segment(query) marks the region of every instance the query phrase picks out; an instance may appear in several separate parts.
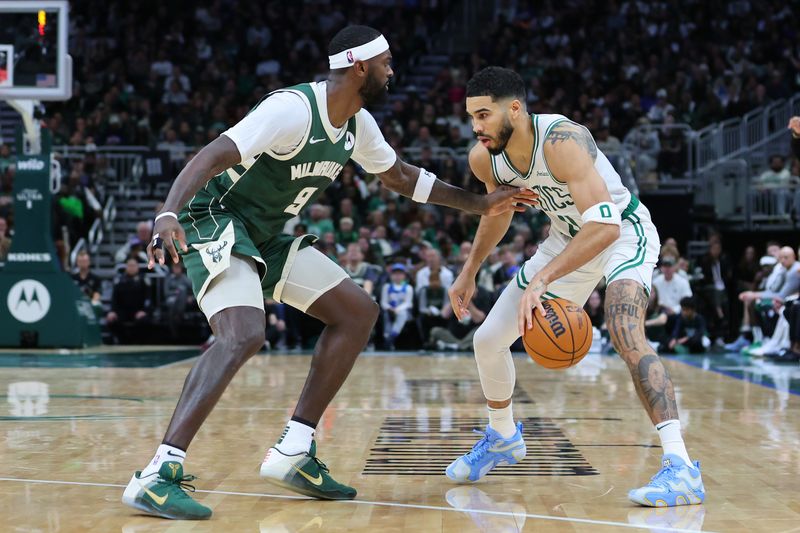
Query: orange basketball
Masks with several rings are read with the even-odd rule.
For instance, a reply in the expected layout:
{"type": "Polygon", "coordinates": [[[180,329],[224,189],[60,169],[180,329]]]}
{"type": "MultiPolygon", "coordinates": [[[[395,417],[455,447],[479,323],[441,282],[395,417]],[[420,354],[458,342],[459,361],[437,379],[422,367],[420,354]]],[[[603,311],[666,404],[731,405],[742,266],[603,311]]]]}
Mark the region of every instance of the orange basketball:
{"type": "Polygon", "coordinates": [[[590,319],[582,307],[568,300],[561,298],[555,298],[543,302],[545,317],[537,309],[533,309],[533,324],[531,329],[527,329],[523,337],[523,343],[527,352],[534,361],[544,367],[551,369],[563,369],[577,364],[588,352],[592,343],[592,327],[590,319]]]}

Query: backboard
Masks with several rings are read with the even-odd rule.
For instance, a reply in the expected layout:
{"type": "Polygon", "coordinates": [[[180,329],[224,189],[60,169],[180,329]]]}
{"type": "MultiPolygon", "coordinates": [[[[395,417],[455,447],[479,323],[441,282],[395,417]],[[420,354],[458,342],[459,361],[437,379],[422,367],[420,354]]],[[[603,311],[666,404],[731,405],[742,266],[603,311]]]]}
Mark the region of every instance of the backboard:
{"type": "Polygon", "coordinates": [[[68,50],[68,18],[69,4],[67,0],[0,0],[0,100],[15,99],[44,100],[65,100],[71,96],[72,84],[72,65],[68,50]]]}

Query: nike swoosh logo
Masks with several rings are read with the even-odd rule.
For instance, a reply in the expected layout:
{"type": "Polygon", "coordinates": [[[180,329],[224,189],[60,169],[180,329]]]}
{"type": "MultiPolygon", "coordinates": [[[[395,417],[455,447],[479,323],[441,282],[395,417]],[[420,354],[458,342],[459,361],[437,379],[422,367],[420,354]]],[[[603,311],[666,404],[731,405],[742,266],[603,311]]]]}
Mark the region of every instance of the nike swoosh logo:
{"type": "Polygon", "coordinates": [[[178,454],[172,453],[169,449],[167,452],[167,455],[175,457],[179,457],[185,459],[185,456],[178,454]]]}
{"type": "Polygon", "coordinates": [[[520,442],[515,442],[513,443],[505,445],[507,446],[490,448],[489,451],[494,452],[502,452],[510,450],[516,448],[520,446],[520,442]]]}
{"type": "Polygon", "coordinates": [[[311,476],[300,469],[293,465],[291,465],[294,470],[307,480],[316,486],[321,486],[323,482],[323,478],[320,473],[315,477],[311,476]]]}
{"type": "Polygon", "coordinates": [[[150,490],[140,481],[138,481],[141,487],[144,491],[157,505],[161,506],[165,503],[168,498],[169,494],[164,494],[166,495],[160,497],[150,490]]]}
{"type": "Polygon", "coordinates": [[[310,144],[315,144],[321,142],[325,140],[324,138],[314,139],[316,138],[311,137],[309,141],[310,144]]]}

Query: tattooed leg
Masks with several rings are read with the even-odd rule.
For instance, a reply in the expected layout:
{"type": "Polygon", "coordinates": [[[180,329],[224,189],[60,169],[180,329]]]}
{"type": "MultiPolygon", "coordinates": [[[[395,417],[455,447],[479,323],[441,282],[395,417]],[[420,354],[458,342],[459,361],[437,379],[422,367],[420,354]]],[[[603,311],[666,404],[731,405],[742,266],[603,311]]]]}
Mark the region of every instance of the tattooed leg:
{"type": "Polygon", "coordinates": [[[669,375],[658,356],[646,340],[644,324],[648,300],[643,287],[633,280],[618,280],[610,283],[606,292],[605,303],[607,327],[615,348],[628,367],[638,394],[651,420],[655,424],[672,419],[678,419],[678,415],[673,384],[669,375]]]}

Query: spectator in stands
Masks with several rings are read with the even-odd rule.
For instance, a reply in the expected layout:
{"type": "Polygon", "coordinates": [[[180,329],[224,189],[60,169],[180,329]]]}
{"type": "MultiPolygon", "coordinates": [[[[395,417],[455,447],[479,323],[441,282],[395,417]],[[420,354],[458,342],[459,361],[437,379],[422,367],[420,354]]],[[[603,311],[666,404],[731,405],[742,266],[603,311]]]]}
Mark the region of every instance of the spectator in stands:
{"type": "Polygon", "coordinates": [[[142,263],[147,263],[146,248],[150,240],[151,232],[151,227],[149,222],[143,221],[136,224],[136,233],[130,236],[125,244],[116,251],[115,256],[115,262],[121,263],[131,256],[135,257],[142,263]]]}
{"type": "Polygon", "coordinates": [[[173,339],[177,339],[179,335],[179,329],[186,321],[186,314],[187,310],[196,309],[196,302],[193,295],[191,282],[187,276],[182,262],[171,264],[169,273],[164,280],[164,285],[165,305],[167,316],[167,322],[173,339]]]}
{"type": "Polygon", "coordinates": [[[314,203],[308,211],[308,219],[304,221],[307,227],[308,232],[313,234],[322,236],[326,233],[333,233],[335,230],[333,222],[330,216],[330,207],[318,203],[314,203]]]}
{"type": "Polygon", "coordinates": [[[442,142],[442,146],[456,150],[465,148],[470,144],[470,139],[462,136],[462,132],[459,126],[454,125],[449,128],[447,138],[442,142]]]}
{"type": "Polygon", "coordinates": [[[707,330],[704,317],[697,312],[694,300],[690,297],[686,297],[680,300],[680,313],[677,318],[672,334],[668,343],[668,351],[679,354],[692,353],[703,353],[710,345],[710,340],[706,335],[707,330]]]}
{"type": "Polygon", "coordinates": [[[745,249],[743,254],[736,268],[735,274],[737,294],[747,290],[754,290],[756,287],[755,281],[760,269],[759,261],[756,255],[756,251],[754,246],[748,245],[745,249]]]}
{"type": "Polygon", "coordinates": [[[346,216],[339,219],[339,229],[335,235],[337,244],[344,246],[346,246],[357,241],[359,236],[358,232],[354,228],[354,222],[352,218],[346,216]]]}
{"type": "Polygon", "coordinates": [[[649,296],[645,319],[645,327],[646,337],[655,351],[658,351],[659,347],[664,345],[668,342],[666,326],[668,321],[668,315],[659,304],[658,289],[654,286],[651,290],[649,296]]]}
{"type": "MultiPolygon", "coordinates": [[[[788,297],[795,295],[800,289],[800,265],[797,264],[795,251],[790,247],[786,246],[780,249],[779,258],[779,264],[765,282],[765,289],[757,291],[746,291],[740,294],[739,298],[744,305],[752,307],[755,318],[755,323],[759,326],[765,340],[771,338],[779,318],[778,312],[788,297]]],[[[745,348],[732,343],[731,345],[726,345],[726,349],[735,351],[737,347],[741,350],[745,348]]]]}
{"type": "Polygon", "coordinates": [[[271,299],[265,299],[265,313],[267,317],[267,323],[265,337],[265,347],[268,351],[273,348],[282,348],[286,346],[287,326],[284,317],[285,308],[283,303],[278,303],[271,299]]]}
{"type": "Polygon", "coordinates": [[[609,157],[614,157],[621,153],[622,148],[622,144],[618,138],[610,134],[610,131],[607,125],[603,125],[596,131],[594,135],[597,146],[599,150],[609,157]]]}
{"type": "Polygon", "coordinates": [[[460,321],[455,317],[447,297],[441,315],[448,320],[446,327],[434,327],[430,333],[428,345],[440,351],[447,350],[473,352],[473,337],[479,326],[485,319],[493,303],[492,294],[480,285],[476,285],[476,289],[469,304],[467,317],[460,321]]]}
{"type": "Polygon", "coordinates": [[[424,255],[425,266],[418,271],[416,275],[415,285],[418,292],[424,287],[429,285],[434,272],[438,273],[441,285],[445,291],[450,288],[454,280],[453,272],[448,268],[442,264],[442,255],[440,251],[434,248],[430,247],[425,250],[424,255]]]}
{"type": "Polygon", "coordinates": [[[8,235],[8,225],[6,219],[0,216],[0,263],[5,262],[12,243],[12,241],[8,235]]]}
{"type": "Polygon", "coordinates": [[[726,334],[729,312],[728,290],[733,286],[733,271],[727,256],[723,253],[721,241],[716,237],[710,240],[710,245],[707,254],[702,257],[699,263],[702,274],[702,278],[700,294],[703,302],[702,308],[709,319],[709,334],[712,340],[722,339],[726,334]]]}
{"type": "Polygon", "coordinates": [[[365,290],[372,297],[379,274],[376,267],[364,261],[364,255],[360,245],[356,241],[347,245],[345,257],[345,261],[342,266],[345,271],[354,282],[365,290]]]}
{"type": "Polygon", "coordinates": [[[758,300],[776,300],[782,302],[788,297],[796,293],[800,290],[800,266],[797,265],[795,250],[788,246],[785,246],[780,249],[779,258],[780,269],[775,269],[776,275],[768,278],[767,285],[764,290],[758,291],[745,291],[739,295],[739,299],[745,302],[750,302],[758,300]]]}
{"type": "Polygon", "coordinates": [[[661,87],[656,93],[656,101],[650,108],[647,114],[647,117],[651,123],[656,124],[664,123],[667,116],[671,114],[674,110],[674,106],[667,102],[667,90],[661,87]]]}
{"type": "Polygon", "coordinates": [[[589,297],[584,307],[585,310],[589,317],[593,327],[601,330],[605,328],[604,315],[604,311],[602,297],[599,290],[595,288],[589,297]]]}
{"type": "Polygon", "coordinates": [[[164,133],[163,140],[156,145],[157,150],[163,151],[168,153],[170,162],[172,166],[172,171],[176,171],[183,166],[185,160],[187,149],[185,143],[179,139],[176,130],[170,127],[164,133]]]}
{"type": "Polygon", "coordinates": [[[499,255],[500,259],[500,265],[494,273],[493,280],[496,290],[499,293],[511,279],[513,279],[520,267],[516,260],[516,257],[513,251],[509,245],[505,245],[501,247],[499,255]]]}
{"type": "Polygon", "coordinates": [[[383,285],[380,303],[383,313],[383,325],[385,342],[388,349],[394,350],[396,339],[401,333],[412,312],[414,292],[412,287],[408,284],[406,276],[407,268],[403,263],[395,263],[390,268],[390,282],[383,285]]]}
{"type": "Polygon", "coordinates": [[[441,327],[446,325],[447,319],[443,314],[445,303],[448,299],[446,290],[442,285],[440,277],[440,271],[434,269],[429,276],[428,284],[417,288],[418,304],[418,322],[421,338],[424,340],[429,338],[429,333],[433,327],[441,327]]]}
{"type": "Polygon", "coordinates": [[[788,185],[790,180],[790,175],[789,171],[786,167],[784,157],[778,154],[775,154],[769,157],[769,168],[762,173],[758,178],[757,185],[763,187],[784,187],[788,185]]]}
{"type": "Polygon", "coordinates": [[[669,321],[667,325],[668,332],[673,329],[676,319],[681,310],[680,303],[683,298],[692,297],[692,291],[688,280],[683,276],[677,274],[677,258],[670,255],[666,255],[661,258],[660,265],[660,274],[655,275],[652,284],[657,290],[659,300],[658,305],[667,313],[669,321]]]}
{"type": "Polygon", "coordinates": [[[148,319],[150,307],[150,283],[140,271],[139,261],[132,256],[126,261],[124,273],[118,277],[114,282],[111,301],[111,308],[106,317],[106,322],[119,343],[142,342],[144,338],[143,334],[143,327],[148,319]]]}
{"type": "Polygon", "coordinates": [[[429,148],[438,147],[439,143],[436,138],[432,136],[430,129],[426,126],[421,126],[418,133],[417,137],[411,143],[411,147],[418,148],[428,147],[429,148]]]}
{"type": "MultiPolygon", "coordinates": [[[[76,260],[77,271],[71,275],[78,287],[94,306],[101,306],[101,296],[102,284],[100,278],[91,271],[91,259],[89,253],[85,250],[81,250],[78,254],[76,260]]],[[[2,254],[0,254],[0,259],[2,259],[2,254]]]]}
{"type": "MultiPolygon", "coordinates": [[[[779,290],[783,281],[784,269],[775,256],[768,254],[761,257],[759,263],[760,269],[753,281],[752,286],[740,291],[739,295],[759,289],[779,290]]],[[[755,309],[754,300],[745,301],[742,297],[737,298],[742,304],[743,313],[738,338],[731,343],[725,345],[726,351],[737,352],[749,346],[753,340],[752,332],[755,321],[755,309]]],[[[768,245],[768,251],[774,248],[781,249],[778,245],[768,245]]]]}
{"type": "Polygon", "coordinates": [[[74,244],[81,238],[85,238],[94,219],[100,216],[102,207],[90,189],[81,185],[79,169],[74,168],[66,182],[62,183],[59,193],[54,197],[54,221],[56,228],[66,228],[69,234],[70,244],[74,244]]]}
{"type": "Polygon", "coordinates": [[[392,255],[394,250],[392,243],[387,238],[386,226],[378,225],[372,232],[370,240],[370,247],[378,251],[381,259],[392,255]]]}
{"type": "Polygon", "coordinates": [[[684,137],[684,132],[679,129],[669,126],[674,126],[675,122],[673,115],[667,114],[664,120],[664,127],[660,133],[660,138],[661,150],[658,157],[658,166],[660,171],[673,176],[677,176],[683,174],[687,166],[686,143],[684,137]]]}

